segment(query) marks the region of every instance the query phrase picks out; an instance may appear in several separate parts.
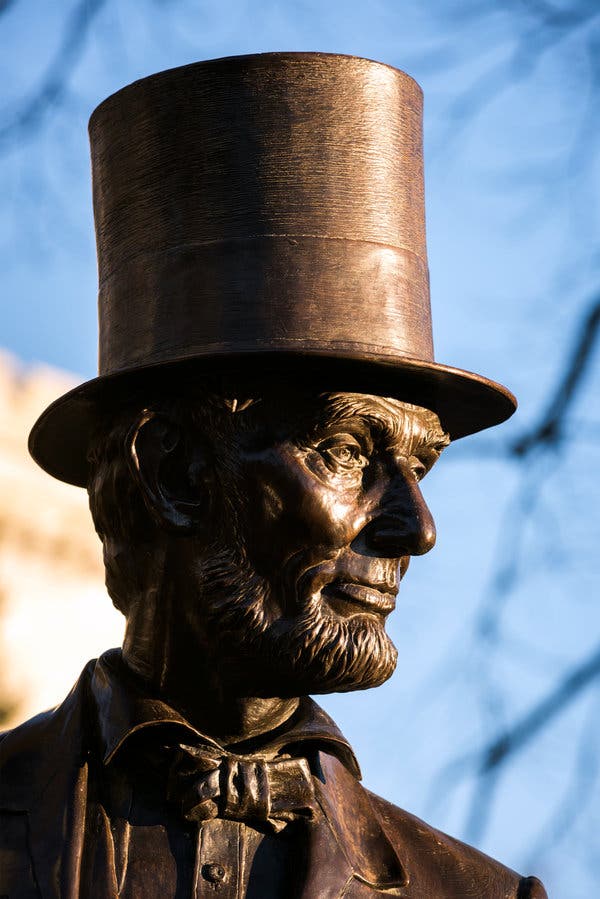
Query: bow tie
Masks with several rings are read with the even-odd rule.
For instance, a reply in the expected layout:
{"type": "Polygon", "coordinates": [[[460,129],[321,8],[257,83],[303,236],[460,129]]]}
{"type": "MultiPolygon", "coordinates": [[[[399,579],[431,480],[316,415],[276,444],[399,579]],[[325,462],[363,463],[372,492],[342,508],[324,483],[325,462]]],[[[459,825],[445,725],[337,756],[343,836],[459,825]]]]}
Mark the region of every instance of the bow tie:
{"type": "Polygon", "coordinates": [[[292,758],[268,760],[238,755],[204,746],[196,747],[180,744],[169,772],[168,798],[179,806],[186,820],[198,823],[217,817],[265,824],[277,833],[293,820],[313,818],[315,811],[315,791],[309,766],[306,758],[292,758]]]}

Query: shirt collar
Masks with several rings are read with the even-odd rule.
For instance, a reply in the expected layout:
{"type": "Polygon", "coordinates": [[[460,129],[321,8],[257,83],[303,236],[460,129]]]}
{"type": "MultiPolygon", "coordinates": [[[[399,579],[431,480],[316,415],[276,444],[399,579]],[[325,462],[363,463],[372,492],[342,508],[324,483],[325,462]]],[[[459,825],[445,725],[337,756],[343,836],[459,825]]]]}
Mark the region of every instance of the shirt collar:
{"type": "MultiPolygon", "coordinates": [[[[92,676],[91,689],[96,708],[103,761],[108,765],[130,736],[146,728],[161,725],[179,726],[202,742],[222,749],[215,740],[196,729],[176,710],[161,700],[148,695],[139,681],[124,664],[120,650],[110,650],[98,659],[92,676]]],[[[310,743],[336,756],[356,779],[361,780],[360,768],[350,745],[333,721],[310,697],[302,697],[298,709],[286,723],[276,730],[260,748],[273,755],[283,752],[289,746],[310,743]]]]}

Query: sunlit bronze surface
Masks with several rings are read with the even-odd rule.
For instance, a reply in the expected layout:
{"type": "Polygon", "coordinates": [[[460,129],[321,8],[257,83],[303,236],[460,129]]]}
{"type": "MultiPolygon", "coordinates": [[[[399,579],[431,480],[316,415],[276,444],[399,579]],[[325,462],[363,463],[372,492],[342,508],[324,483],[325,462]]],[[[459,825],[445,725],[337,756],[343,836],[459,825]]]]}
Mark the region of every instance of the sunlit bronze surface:
{"type": "Polygon", "coordinates": [[[108,593],[128,621],[123,647],[89,663],[63,706],[15,729],[2,740],[0,896],[81,899],[184,897],[346,899],[380,895],[420,899],[544,899],[544,887],[430,827],[363,788],[353,750],[335,725],[308,695],[376,687],[393,675],[398,654],[385,629],[411,558],[429,552],[437,534],[419,485],[452,438],[499,421],[515,407],[507,390],[478,377],[433,362],[424,247],[419,89],[407,75],[375,62],[316,54],[272,54],[189,66],[136,83],[103,103],[91,121],[100,266],[101,376],[61,399],[42,416],[32,435],[32,452],[51,473],[87,487],[96,530],[102,540],[108,593]]]}
{"type": "Polygon", "coordinates": [[[434,362],[424,221],[422,131],[422,94],[414,79],[395,68],[363,59],[325,54],[268,54],[200,63],[164,72],[124,88],[101,104],[91,118],[90,129],[99,269],[100,377],[63,397],[39,419],[29,445],[36,460],[54,476],[84,486],[87,480],[86,455],[89,438],[107,403],[110,407],[130,383],[131,373],[152,370],[157,380],[175,375],[179,383],[190,374],[173,369],[193,360],[193,373],[237,370],[267,379],[312,377],[316,386],[329,379],[328,389],[365,389],[423,405],[436,411],[453,439],[496,424],[511,415],[517,403],[509,391],[491,380],[434,362]]]}

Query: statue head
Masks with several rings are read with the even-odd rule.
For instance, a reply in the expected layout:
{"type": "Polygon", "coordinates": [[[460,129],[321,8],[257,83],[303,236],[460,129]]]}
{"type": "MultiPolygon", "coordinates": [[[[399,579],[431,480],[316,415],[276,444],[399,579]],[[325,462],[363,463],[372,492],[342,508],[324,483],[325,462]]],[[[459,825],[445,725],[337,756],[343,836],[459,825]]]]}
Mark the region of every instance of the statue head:
{"type": "Polygon", "coordinates": [[[211,658],[230,688],[277,695],[355,689],[379,684],[392,673],[397,655],[384,629],[410,558],[432,548],[436,531],[418,484],[448,442],[505,420],[516,408],[507,389],[483,377],[434,361],[424,225],[420,87],[404,72],[369,60],[327,54],[285,53],[239,57],[189,65],[143,79],[111,96],[92,114],[90,129],[100,284],[100,375],[56,401],[38,420],[29,439],[32,456],[55,477],[88,488],[93,516],[103,541],[109,592],[128,618],[126,650],[177,639],[180,659],[211,658]]]}
{"type": "Polygon", "coordinates": [[[185,631],[187,653],[214,657],[228,689],[259,695],[293,695],[365,688],[381,684],[394,670],[397,654],[384,628],[411,556],[426,553],[435,543],[435,527],[419,485],[449,440],[434,412],[390,399],[357,393],[309,393],[265,388],[263,397],[224,396],[212,393],[162,399],[142,408],[130,406],[96,442],[91,456],[90,503],[96,526],[103,541],[109,593],[127,617],[131,652],[149,629],[185,631]]]}

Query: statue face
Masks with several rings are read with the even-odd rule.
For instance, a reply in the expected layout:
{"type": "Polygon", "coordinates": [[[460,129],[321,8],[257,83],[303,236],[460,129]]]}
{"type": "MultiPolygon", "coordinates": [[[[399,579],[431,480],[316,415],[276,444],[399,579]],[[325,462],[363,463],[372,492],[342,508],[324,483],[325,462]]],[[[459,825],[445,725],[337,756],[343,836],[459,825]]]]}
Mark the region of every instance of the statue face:
{"type": "Polygon", "coordinates": [[[383,621],[394,608],[400,580],[406,571],[410,556],[427,552],[435,543],[434,523],[418,484],[439,456],[439,450],[426,438],[432,414],[416,409],[409,411],[399,403],[370,396],[336,395],[329,398],[309,421],[301,421],[296,433],[285,435],[274,443],[243,454],[243,482],[251,514],[246,535],[248,557],[259,575],[268,580],[281,614],[293,617],[309,598],[317,597],[328,614],[343,619],[367,615],[383,621]]]}
{"type": "Polygon", "coordinates": [[[411,556],[426,553],[435,543],[435,527],[418,485],[448,442],[433,412],[368,395],[331,394],[301,405],[274,428],[269,424],[240,445],[234,491],[240,506],[230,520],[230,538],[198,569],[214,635],[228,660],[250,659],[249,676],[291,693],[358,689],[380,684],[392,674],[397,653],[385,631],[386,618],[394,610],[398,590],[411,556]]]}

